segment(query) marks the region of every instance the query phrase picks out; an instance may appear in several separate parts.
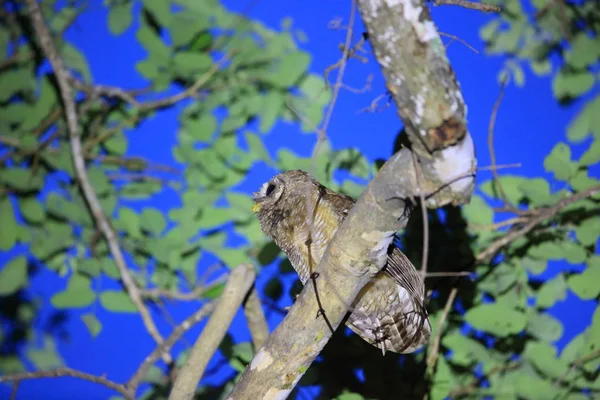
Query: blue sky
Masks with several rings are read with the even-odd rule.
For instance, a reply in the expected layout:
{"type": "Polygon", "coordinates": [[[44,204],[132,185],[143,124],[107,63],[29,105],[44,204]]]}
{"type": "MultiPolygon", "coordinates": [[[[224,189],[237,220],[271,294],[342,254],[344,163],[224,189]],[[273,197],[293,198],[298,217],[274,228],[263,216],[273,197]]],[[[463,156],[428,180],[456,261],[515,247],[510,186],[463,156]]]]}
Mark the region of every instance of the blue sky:
{"type": "MultiPolygon", "coordinates": [[[[553,98],[550,79],[536,77],[526,66],[526,87],[508,86],[498,115],[496,127],[496,156],[499,164],[520,163],[519,175],[551,177],[543,170],[543,160],[557,141],[566,139],[563,131],[579,106],[560,107],[553,98]]],[[[485,56],[477,31],[491,16],[457,7],[435,7],[433,16],[441,31],[457,36],[479,50],[479,55],[457,41],[448,47],[448,55],[461,86],[468,109],[469,128],[475,142],[479,166],[490,165],[486,141],[489,118],[499,90],[497,75],[503,64],[503,58],[485,56]]],[[[99,306],[98,317],[104,324],[101,336],[92,340],[75,312],[70,316],[65,326],[70,339],[60,344],[60,350],[68,366],[94,374],[104,374],[116,381],[126,381],[142,360],[154,347],[154,342],[145,332],[138,315],[106,313],[99,306]]],[[[347,68],[345,83],[362,88],[368,75],[374,74],[371,91],[361,95],[342,90],[328,133],[333,148],[358,147],[370,160],[389,157],[394,139],[402,125],[393,107],[379,113],[357,113],[385,90],[379,68],[373,61],[366,65],[353,61],[347,68]]],[[[260,20],[272,28],[279,28],[282,17],[291,16],[295,27],[304,30],[309,40],[299,46],[313,55],[310,70],[319,74],[340,58],[338,44],[344,41],[345,32],[328,29],[328,22],[338,17],[347,18],[351,6],[347,0],[226,0],[225,4],[233,10],[242,11],[252,2],[249,17],[260,20]]],[[[135,72],[135,63],[146,55],[135,39],[135,29],[130,29],[122,36],[114,37],[107,31],[106,10],[98,0],[90,1],[89,9],[67,32],[67,38],[86,54],[95,82],[133,89],[143,87],[148,83],[135,72]]],[[[148,120],[131,134],[129,152],[165,164],[174,164],[171,152],[178,126],[176,108],[148,120]]],[[[69,378],[31,382],[22,382],[18,399],[105,399],[115,393],[98,385],[69,378]]],[[[315,135],[301,133],[298,126],[279,122],[265,141],[272,155],[281,147],[288,147],[301,154],[309,156],[315,141],[315,135]]],[[[572,335],[589,323],[594,304],[580,302],[571,294],[567,301],[558,304],[553,311],[565,324],[565,334],[559,343],[564,345],[572,335]]],[[[42,272],[32,282],[31,290],[49,302],[50,295],[65,282],[52,273],[42,272]]],[[[254,191],[275,173],[263,166],[254,170],[243,188],[254,191]]],[[[195,310],[194,303],[168,307],[174,318],[179,321],[195,310]]],[[[233,325],[235,340],[245,340],[249,338],[243,317],[238,314],[233,325]]],[[[160,208],[169,208],[178,202],[173,194],[159,197],[154,205],[160,208]]],[[[276,266],[264,269],[259,278],[259,289],[276,271],[276,266]]],[[[281,317],[273,312],[269,319],[270,329],[274,328],[281,317]]],[[[187,338],[191,344],[200,331],[200,326],[191,330],[187,338]]],[[[549,268],[548,276],[555,274],[565,266],[557,263],[549,268]]],[[[170,325],[162,318],[158,327],[164,332],[170,332],[170,325]]],[[[3,384],[0,388],[0,400],[10,393],[10,388],[3,384]]],[[[491,173],[483,171],[478,174],[478,182],[491,178],[491,173]]],[[[207,379],[215,381],[226,369],[207,379]]],[[[585,146],[574,148],[577,156],[585,146]]],[[[363,28],[359,22],[356,38],[363,28]]],[[[211,366],[217,365],[219,360],[213,360],[211,366]]]]}

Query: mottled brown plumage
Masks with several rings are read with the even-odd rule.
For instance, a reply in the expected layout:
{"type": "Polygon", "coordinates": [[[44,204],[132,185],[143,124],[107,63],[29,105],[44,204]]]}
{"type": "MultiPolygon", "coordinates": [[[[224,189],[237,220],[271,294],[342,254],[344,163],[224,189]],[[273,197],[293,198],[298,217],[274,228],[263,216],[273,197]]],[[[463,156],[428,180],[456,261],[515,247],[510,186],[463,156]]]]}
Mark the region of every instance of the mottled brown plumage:
{"type": "MultiPolygon", "coordinates": [[[[254,195],[255,204],[253,210],[257,215],[264,233],[275,241],[289,258],[304,285],[323,256],[328,244],[354,204],[354,199],[335,192],[320,184],[304,171],[296,170],[279,174],[264,184],[254,195]]],[[[351,309],[351,314],[345,323],[365,340],[385,352],[409,353],[415,351],[428,341],[431,330],[424,306],[424,285],[419,273],[396,245],[392,243],[389,248],[387,264],[359,293],[351,309]]]]}

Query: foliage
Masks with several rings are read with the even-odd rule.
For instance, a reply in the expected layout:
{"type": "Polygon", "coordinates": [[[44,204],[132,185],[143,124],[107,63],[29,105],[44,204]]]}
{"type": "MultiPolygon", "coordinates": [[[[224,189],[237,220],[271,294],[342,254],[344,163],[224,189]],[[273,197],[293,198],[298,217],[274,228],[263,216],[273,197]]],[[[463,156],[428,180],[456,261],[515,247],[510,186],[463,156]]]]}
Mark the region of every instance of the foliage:
{"type": "MultiPolygon", "coordinates": [[[[44,1],[43,10],[78,90],[77,103],[89,178],[126,254],[128,266],[148,305],[158,301],[152,290],[190,292],[204,282],[199,273],[214,264],[230,268],[249,261],[258,267],[278,262],[282,276],[292,273],[276,247],[265,239],[251,211],[251,196],[240,188],[254,168],[262,164],[281,170],[301,168],[312,172],[323,184],[356,197],[376,169],[357,149],[332,149],[325,141],[315,161],[282,147],[273,157],[265,142],[274,125],[283,121],[296,123],[307,133],[320,123],[331,95],[322,77],[308,72],[311,56],[298,47],[301,35],[286,23],[279,32],[227,10],[215,0],[144,1],[140,4],[126,0],[109,2],[107,27],[116,36],[132,30],[147,55],[134,66],[150,87],[139,91],[110,90],[94,80],[86,56],[62,35],[85,9],[85,4],[44,1]],[[171,153],[180,168],[161,166],[130,151],[137,127],[170,110],[176,110],[179,127],[171,153]],[[169,208],[155,208],[157,198],[173,192],[180,201],[169,208]],[[340,170],[351,175],[340,182],[340,170]]],[[[534,0],[534,18],[518,0],[495,1],[506,10],[480,30],[489,52],[507,55],[502,77],[509,74],[517,85],[525,85],[522,65],[527,64],[538,75],[551,75],[555,99],[580,109],[566,131],[567,142],[558,143],[543,161],[548,177],[502,176],[499,182],[481,182],[478,195],[462,210],[448,206],[440,213],[430,212],[430,247],[438,250],[430,256],[429,272],[447,272],[447,259],[456,260],[455,271],[472,270],[477,279],[460,285],[459,296],[443,330],[440,353],[434,368],[426,365],[432,350],[408,356],[386,355],[341,330],[301,381],[300,386],[321,385],[321,396],[340,399],[419,397],[427,391],[432,399],[451,397],[540,398],[587,398],[600,390],[598,381],[600,326],[600,285],[598,194],[567,204],[544,216],[535,228],[507,244],[490,262],[476,258],[494,242],[523,225],[515,224],[499,230],[491,225],[515,215],[529,219],[600,183],[592,173],[600,160],[600,94],[597,89],[600,42],[598,38],[600,15],[590,2],[565,3],[534,0]],[[570,293],[596,303],[596,311],[590,324],[559,353],[556,346],[564,327],[546,311],[570,293]],[[559,259],[583,268],[560,272],[545,282],[536,278],[559,259]],[[496,212],[495,205],[506,205],[509,212],[496,212]],[[576,148],[586,144],[581,156],[576,148]]],[[[25,9],[12,4],[0,17],[0,104],[0,249],[7,260],[0,271],[1,374],[23,371],[28,364],[39,370],[63,365],[55,336],[32,323],[37,312],[49,302],[56,312],[77,313],[92,336],[102,335],[102,319],[96,313],[98,305],[110,313],[137,313],[137,307],[118,285],[122,278],[104,237],[98,232],[75,177],[60,97],[53,75],[46,69],[25,9]],[[36,297],[28,288],[40,268],[62,277],[62,286],[47,300],[36,297]]],[[[227,337],[220,348],[235,374],[219,386],[200,385],[200,398],[222,397],[251,359],[254,350],[249,343],[234,343],[227,337]]],[[[421,257],[422,227],[419,215],[414,216],[402,240],[408,256],[418,265],[421,257]]],[[[147,397],[164,398],[170,384],[164,370],[154,367],[147,375],[147,397]]],[[[438,328],[450,287],[437,285],[429,307],[434,328],[438,328]]],[[[264,296],[276,302],[285,290],[280,278],[270,279],[264,296]]],[[[220,296],[222,284],[200,292],[200,302],[220,296]]],[[[185,351],[174,355],[178,366],[185,361],[185,351]]]]}

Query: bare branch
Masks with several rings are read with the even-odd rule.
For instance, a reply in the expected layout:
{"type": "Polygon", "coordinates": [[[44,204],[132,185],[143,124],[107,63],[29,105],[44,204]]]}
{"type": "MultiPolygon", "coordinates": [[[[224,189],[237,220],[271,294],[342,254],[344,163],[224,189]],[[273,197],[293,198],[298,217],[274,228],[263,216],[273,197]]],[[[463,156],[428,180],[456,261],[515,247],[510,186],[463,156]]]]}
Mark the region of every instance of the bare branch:
{"type": "Polygon", "coordinates": [[[509,232],[495,241],[487,248],[475,257],[477,262],[487,262],[492,257],[501,249],[520,237],[524,236],[545,220],[552,218],[568,205],[592,196],[600,191],[600,184],[583,191],[574,194],[569,197],[560,200],[554,205],[550,207],[541,207],[534,210],[530,217],[528,222],[519,228],[509,232]]]}
{"type": "Polygon", "coordinates": [[[493,12],[497,13],[503,11],[500,7],[484,3],[468,1],[464,0],[434,0],[434,6],[445,5],[455,5],[463,7],[469,9],[485,12],[493,12]]]}
{"type": "Polygon", "coordinates": [[[416,154],[412,152],[413,163],[417,183],[417,187],[421,212],[422,216],[423,234],[423,243],[421,267],[421,275],[424,280],[427,275],[429,242],[429,235],[428,214],[425,202],[425,198],[421,184],[422,178],[422,172],[416,154]]]}
{"type": "MultiPolygon", "coordinates": [[[[103,211],[96,194],[89,180],[84,159],[77,118],[77,113],[69,80],[69,75],[55,46],[38,4],[36,0],[27,0],[30,15],[33,26],[41,47],[52,67],[57,81],[64,106],[64,111],[70,138],[74,165],[77,178],[81,189],[96,223],[106,240],[112,256],[119,270],[124,285],[131,299],[140,313],[145,326],[147,330],[157,343],[162,343],[163,339],[153,321],[151,316],[142,299],[139,290],[128,270],[116,236],[103,211]]],[[[170,362],[170,356],[166,361],[170,362]]]]}
{"type": "Polygon", "coordinates": [[[431,342],[429,354],[427,358],[427,366],[428,374],[430,377],[433,373],[433,370],[437,362],[439,355],[439,349],[440,341],[443,331],[445,322],[449,313],[456,296],[457,292],[457,288],[452,288],[449,295],[444,308],[438,324],[437,325],[437,332],[432,342],[431,342]]]}
{"type": "Polygon", "coordinates": [[[255,351],[257,351],[264,343],[269,334],[268,326],[266,320],[258,293],[254,286],[250,291],[244,305],[244,313],[247,321],[255,351]]]}
{"type": "Polygon", "coordinates": [[[233,52],[231,50],[219,60],[193,84],[188,88],[181,92],[163,99],[141,103],[138,107],[140,111],[147,111],[170,106],[178,102],[193,96],[200,90],[219,69],[224,64],[229,60],[233,52]]]}
{"type": "Polygon", "coordinates": [[[140,383],[146,376],[150,368],[161,358],[163,354],[168,353],[175,343],[190,329],[214,310],[214,301],[206,304],[176,327],[169,336],[163,343],[157,346],[144,360],[130,379],[125,386],[132,394],[134,396],[140,383]]]}
{"type": "Polygon", "coordinates": [[[462,39],[454,35],[439,31],[441,32],[438,33],[442,36],[445,36],[450,38],[453,40],[446,45],[446,49],[453,41],[457,41],[461,43],[474,52],[474,53],[479,54],[479,51],[462,39]]]}
{"type": "Polygon", "coordinates": [[[158,288],[148,289],[141,290],[143,297],[161,297],[178,300],[186,301],[201,300],[202,294],[226,282],[229,275],[225,274],[213,280],[210,284],[204,285],[199,285],[189,292],[182,292],[158,288]]]}
{"type": "Polygon", "coordinates": [[[169,397],[170,400],[180,400],[193,399],[198,384],[208,363],[224,337],[233,319],[255,279],[254,266],[244,264],[233,269],[225,286],[223,293],[219,299],[214,311],[203,331],[195,343],[185,364],[179,373],[169,397]]]}
{"type": "Polygon", "coordinates": [[[16,383],[25,380],[48,378],[73,377],[99,384],[114,390],[123,395],[126,399],[131,400],[135,399],[127,390],[124,385],[115,382],[108,379],[104,376],[96,376],[69,368],[59,368],[54,370],[30,372],[26,372],[0,376],[0,382],[14,382],[16,383]]]}

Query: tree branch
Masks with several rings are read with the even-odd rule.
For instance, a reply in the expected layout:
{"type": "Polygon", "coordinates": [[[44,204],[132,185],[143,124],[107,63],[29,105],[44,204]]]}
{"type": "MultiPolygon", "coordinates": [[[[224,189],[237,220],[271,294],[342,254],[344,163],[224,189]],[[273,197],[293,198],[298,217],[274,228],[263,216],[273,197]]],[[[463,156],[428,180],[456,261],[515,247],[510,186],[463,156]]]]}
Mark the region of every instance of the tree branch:
{"type": "MultiPolygon", "coordinates": [[[[103,211],[96,194],[89,180],[85,164],[77,118],[77,113],[72,91],[69,82],[69,75],[62,60],[59,55],[45,22],[38,4],[36,0],[27,0],[30,15],[33,27],[42,49],[49,61],[54,72],[64,106],[64,111],[71,143],[73,159],[76,175],[84,197],[99,229],[107,241],[111,254],[119,270],[124,285],[131,299],[140,313],[146,329],[158,344],[162,343],[163,339],[141,297],[140,292],[128,270],[116,236],[103,211]]],[[[171,362],[170,356],[168,356],[165,362],[171,362]]]]}
{"type": "Polygon", "coordinates": [[[175,343],[190,329],[208,315],[214,311],[214,301],[206,304],[176,327],[169,336],[163,343],[157,346],[144,360],[130,379],[125,385],[134,397],[140,383],[146,376],[149,370],[158,360],[165,353],[169,352],[175,343]]]}
{"type": "MultiPolygon", "coordinates": [[[[352,208],[330,243],[313,276],[314,285],[306,285],[284,320],[269,337],[245,371],[229,396],[233,400],[252,398],[285,399],[332,336],[329,326],[336,329],[342,321],[360,289],[383,267],[387,259],[387,250],[396,231],[405,226],[407,221],[405,210],[407,203],[419,195],[416,173],[412,161],[412,150],[403,148],[386,162],[352,208]],[[327,314],[327,322],[319,311],[323,309],[327,314]]],[[[377,58],[383,70],[389,90],[393,95],[424,174],[422,189],[425,193],[435,193],[427,198],[428,206],[437,207],[450,203],[460,204],[469,200],[474,186],[474,175],[476,164],[472,139],[466,130],[465,109],[459,88],[444,52],[444,48],[424,2],[415,0],[357,0],[377,58]],[[467,179],[453,180],[458,175],[467,179]]]]}
{"type": "Polygon", "coordinates": [[[554,206],[548,207],[543,207],[533,210],[532,214],[528,217],[528,222],[517,229],[510,231],[505,235],[496,240],[476,257],[476,262],[481,263],[486,262],[492,257],[501,249],[520,237],[525,235],[535,228],[539,224],[548,219],[552,218],[568,205],[592,196],[600,191],[600,185],[596,185],[583,191],[574,194],[569,197],[559,200],[554,206]]]}
{"type": "Polygon", "coordinates": [[[448,204],[462,204],[468,202],[474,187],[474,176],[476,165],[473,142],[466,125],[466,109],[459,85],[447,59],[444,46],[424,0],[357,0],[375,55],[385,77],[386,85],[396,104],[413,150],[417,155],[423,171],[421,183],[425,193],[436,193],[427,199],[427,207],[436,208],[448,204]],[[458,175],[466,178],[451,182],[458,175]]]}
{"type": "Polygon", "coordinates": [[[227,331],[233,319],[255,279],[254,266],[244,264],[233,269],[211,317],[201,334],[195,343],[185,364],[178,375],[169,397],[170,400],[180,400],[193,399],[197,387],[206,367],[212,356],[217,349],[227,331]]]}
{"type": "Polygon", "coordinates": [[[257,351],[264,343],[269,334],[268,326],[266,320],[258,293],[254,286],[250,291],[244,305],[244,312],[250,332],[255,351],[257,351]]]}
{"type": "Polygon", "coordinates": [[[59,369],[45,371],[27,372],[12,374],[10,375],[0,376],[0,382],[14,382],[17,386],[20,381],[26,380],[46,378],[74,377],[99,384],[114,390],[122,395],[129,400],[133,400],[134,398],[127,390],[124,385],[115,382],[108,379],[104,376],[96,376],[69,368],[57,368],[59,369]]]}
{"type": "Polygon", "coordinates": [[[434,0],[434,6],[445,5],[455,5],[470,9],[476,10],[484,12],[500,12],[503,10],[497,6],[484,3],[475,2],[463,0],[434,0]]]}

